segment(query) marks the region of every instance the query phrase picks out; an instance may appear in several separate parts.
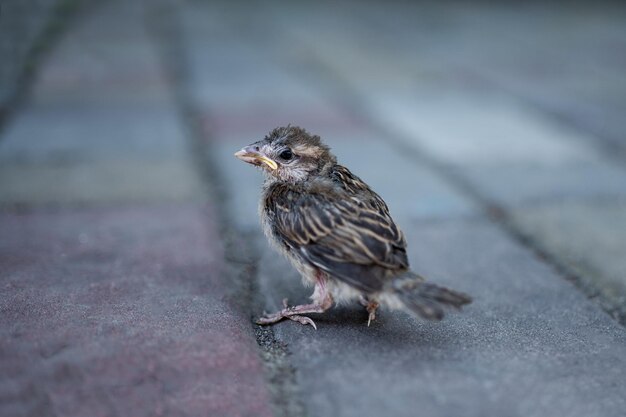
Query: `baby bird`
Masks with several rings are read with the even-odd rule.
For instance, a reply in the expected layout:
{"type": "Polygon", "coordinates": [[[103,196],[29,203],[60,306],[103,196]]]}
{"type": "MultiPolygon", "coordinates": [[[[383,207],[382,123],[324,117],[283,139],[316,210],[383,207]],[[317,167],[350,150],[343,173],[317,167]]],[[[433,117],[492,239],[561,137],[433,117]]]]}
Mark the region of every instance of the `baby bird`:
{"type": "Polygon", "coordinates": [[[258,319],[257,323],[263,325],[273,324],[285,318],[318,328],[308,314],[325,312],[335,302],[358,299],[368,312],[368,326],[375,317],[380,304],[395,309],[404,309],[425,319],[442,320],[445,306],[458,308],[471,302],[470,296],[425,281],[423,277],[409,269],[404,235],[391,218],[386,202],[365,183],[347,168],[337,163],[336,158],[319,138],[298,127],[287,126],[274,129],[264,139],[243,148],[234,155],[243,161],[262,168],[266,175],[260,207],[260,214],[265,234],[270,242],[289,259],[302,276],[304,283],[314,285],[311,304],[288,306],[285,298],[283,309],[258,319]]]}

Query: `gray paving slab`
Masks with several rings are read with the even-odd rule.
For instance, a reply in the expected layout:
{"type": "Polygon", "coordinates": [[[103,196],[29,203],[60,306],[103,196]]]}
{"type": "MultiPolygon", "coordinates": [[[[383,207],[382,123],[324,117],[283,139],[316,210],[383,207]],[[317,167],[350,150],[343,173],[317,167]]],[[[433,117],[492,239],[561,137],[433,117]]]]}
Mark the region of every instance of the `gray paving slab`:
{"type": "Polygon", "coordinates": [[[485,97],[478,94],[459,91],[442,90],[438,93],[419,95],[405,100],[400,97],[388,98],[375,102],[376,113],[390,130],[417,146],[430,156],[462,175],[489,199],[503,205],[516,205],[544,199],[581,198],[596,198],[604,196],[626,196],[626,169],[621,165],[609,160],[582,139],[583,134],[554,124],[537,113],[527,111],[502,97],[485,97]]]}
{"type": "Polygon", "coordinates": [[[113,204],[127,201],[136,202],[180,201],[200,201],[204,199],[203,190],[196,175],[190,171],[188,166],[176,161],[119,159],[115,160],[88,162],[63,162],[59,164],[54,161],[37,165],[7,164],[0,167],[0,204],[9,206],[16,205],[99,204],[113,204]]]}
{"type": "MultiPolygon", "coordinates": [[[[273,327],[277,338],[287,344],[295,366],[302,400],[311,416],[429,415],[436,416],[621,416],[626,406],[623,376],[626,371],[626,334],[620,326],[568,283],[485,221],[477,219],[433,222],[414,222],[406,229],[412,265],[431,279],[469,292],[476,299],[463,313],[450,315],[440,323],[421,323],[403,313],[383,311],[377,321],[368,329],[366,314],[358,305],[337,307],[317,319],[318,331],[289,321],[273,327]]],[[[273,252],[260,242],[262,256],[258,265],[263,308],[270,311],[279,307],[283,297],[289,297],[291,303],[305,302],[309,292],[301,286],[299,277],[286,262],[277,260],[273,252]]]]}
{"type": "Polygon", "coordinates": [[[103,209],[32,211],[23,214],[0,212],[0,416],[22,416],[201,415],[272,416],[262,366],[247,315],[238,308],[231,286],[223,280],[224,265],[214,212],[207,206],[188,204],[131,206],[103,209]]]}
{"type": "Polygon", "coordinates": [[[571,268],[575,270],[590,292],[608,301],[608,308],[613,310],[626,317],[626,260],[623,255],[626,244],[626,200],[603,201],[603,200],[589,202],[572,201],[548,203],[512,210],[512,219],[519,228],[536,240],[543,250],[563,260],[571,268]]]}
{"type": "Polygon", "coordinates": [[[9,103],[18,93],[21,77],[25,68],[30,63],[26,62],[36,57],[32,55],[35,50],[40,49],[46,41],[46,31],[60,24],[60,0],[47,0],[17,2],[5,3],[2,12],[2,27],[0,27],[0,112],[8,110],[9,103]]]}
{"type": "Polygon", "coordinates": [[[0,387],[0,415],[7,416],[272,416],[273,412],[264,369],[247,313],[242,305],[240,289],[225,277],[231,277],[218,228],[217,210],[210,206],[189,154],[187,133],[180,119],[153,40],[146,34],[141,2],[116,1],[92,7],[76,29],[67,33],[42,69],[30,98],[0,136],[0,387]]]}
{"type": "Polygon", "coordinates": [[[144,18],[144,9],[139,1],[95,3],[73,23],[70,31],[66,33],[45,62],[45,71],[38,74],[35,87],[29,101],[43,105],[48,104],[56,106],[67,104],[82,105],[92,103],[127,104],[132,103],[137,104],[164,103],[168,101],[168,90],[162,87],[168,83],[164,68],[160,64],[158,46],[151,41],[146,27],[142,22],[144,18]]]}
{"type": "Polygon", "coordinates": [[[622,119],[619,115],[624,113],[626,87],[623,81],[624,61],[616,57],[615,51],[622,51],[626,43],[626,34],[623,29],[626,18],[626,9],[621,5],[614,3],[598,8],[531,7],[526,10],[506,6],[491,12],[485,8],[470,9],[461,19],[465,28],[464,44],[456,48],[443,48],[441,52],[458,65],[467,67],[490,79],[499,86],[505,88],[534,105],[538,105],[564,119],[566,123],[586,130],[593,134],[587,137],[593,141],[606,141],[624,149],[625,144],[621,133],[622,119]],[[506,29],[507,35],[501,39],[482,35],[476,28],[481,27],[484,32],[501,33],[506,29]],[[518,23],[513,27],[510,23],[513,19],[518,23]]]}
{"type": "Polygon", "coordinates": [[[186,160],[188,153],[184,140],[184,128],[177,117],[176,108],[172,103],[162,104],[156,103],[138,106],[127,103],[121,103],[114,106],[97,104],[67,105],[58,102],[53,105],[31,105],[15,118],[11,124],[6,127],[0,147],[0,160],[3,165],[13,162],[24,164],[45,162],[46,160],[59,161],[91,161],[130,158],[186,160]]]}
{"type": "Polygon", "coordinates": [[[621,130],[625,87],[623,82],[624,62],[619,52],[624,48],[626,37],[623,27],[626,20],[626,9],[620,3],[604,3],[600,8],[581,4],[573,7],[539,4],[530,5],[502,4],[496,6],[484,4],[463,5],[451,11],[445,5],[433,4],[399,4],[388,8],[385,14],[381,13],[374,4],[356,9],[376,31],[369,31],[369,36],[378,33],[385,48],[396,52],[396,56],[414,61],[418,66],[429,57],[445,62],[447,67],[483,80],[486,88],[495,87],[509,91],[529,104],[543,108],[569,124],[593,133],[586,138],[593,141],[602,140],[623,148],[624,142],[621,130]],[[402,54],[402,50],[414,50],[416,54],[402,54]]]}
{"type": "Polygon", "coordinates": [[[554,124],[539,113],[533,113],[504,95],[497,93],[486,94],[470,89],[443,87],[437,91],[431,86],[424,89],[415,86],[408,94],[379,96],[380,100],[372,100],[373,111],[397,132],[402,133],[434,157],[454,166],[468,167],[500,163],[504,165],[522,164],[544,166],[556,166],[572,161],[580,163],[594,159],[595,149],[584,143],[577,143],[575,139],[580,133],[554,124]]]}
{"type": "Polygon", "coordinates": [[[236,4],[227,5],[214,2],[204,2],[180,11],[184,52],[182,59],[188,73],[187,90],[190,99],[204,118],[204,125],[208,137],[221,142],[228,140],[250,142],[261,132],[267,132],[276,126],[290,123],[306,126],[310,129],[349,128],[357,123],[340,111],[334,103],[329,103],[320,92],[300,80],[299,76],[268,52],[272,47],[266,33],[257,33],[258,26],[249,24],[250,12],[255,7],[242,9],[236,4]],[[234,32],[235,27],[241,28],[234,32]]]}
{"type": "Polygon", "coordinates": [[[203,198],[202,186],[193,170],[182,124],[177,118],[176,110],[171,104],[163,105],[157,103],[149,106],[125,105],[30,105],[5,130],[0,146],[0,204],[100,203],[126,201],[198,200],[203,198]]]}
{"type": "Polygon", "coordinates": [[[524,207],[545,201],[600,200],[615,198],[624,198],[626,191],[626,171],[621,166],[610,163],[586,162],[580,164],[572,163],[564,164],[557,167],[534,166],[530,164],[526,166],[479,166],[457,171],[477,187],[488,200],[509,208],[524,207]]]}
{"type": "Polygon", "coordinates": [[[0,144],[0,204],[40,205],[65,203],[94,204],[128,201],[197,201],[203,198],[203,188],[192,167],[190,154],[185,137],[186,133],[171,96],[172,87],[167,81],[154,43],[141,23],[143,17],[141,5],[136,2],[112,2],[105,5],[92,7],[74,30],[65,34],[42,68],[32,89],[33,93],[25,109],[5,126],[0,144]]]}
{"type": "Polygon", "coordinates": [[[288,112],[290,106],[298,105],[320,107],[320,95],[309,86],[299,80],[299,77],[267,53],[267,47],[271,48],[267,34],[257,33],[258,27],[248,21],[252,16],[249,9],[236,4],[228,5],[211,2],[204,2],[180,10],[185,50],[184,58],[189,71],[190,97],[201,107],[216,107],[215,111],[225,108],[260,105],[259,107],[277,107],[288,112]],[[233,25],[237,25],[241,30],[233,31],[233,25]]]}

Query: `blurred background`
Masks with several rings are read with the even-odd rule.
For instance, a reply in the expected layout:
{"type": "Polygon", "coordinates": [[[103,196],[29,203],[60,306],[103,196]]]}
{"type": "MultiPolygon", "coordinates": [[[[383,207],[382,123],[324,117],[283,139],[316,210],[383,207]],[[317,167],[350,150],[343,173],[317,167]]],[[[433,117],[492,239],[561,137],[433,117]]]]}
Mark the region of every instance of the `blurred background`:
{"type": "MultiPolygon", "coordinates": [[[[399,224],[410,231],[418,222],[435,223],[451,219],[486,219],[597,303],[618,322],[626,324],[626,6],[621,2],[462,2],[293,1],[239,2],[201,0],[175,1],[0,0],[0,205],[5,216],[33,211],[199,202],[211,205],[233,234],[259,233],[256,207],[261,181],[259,173],[235,160],[232,154],[241,147],[261,138],[277,125],[295,124],[321,136],[344,163],[385,198],[399,224]]],[[[18,233],[11,222],[5,223],[5,250],[16,241],[7,232],[18,233]]],[[[421,238],[416,231],[409,236],[417,246],[421,238]]]]}

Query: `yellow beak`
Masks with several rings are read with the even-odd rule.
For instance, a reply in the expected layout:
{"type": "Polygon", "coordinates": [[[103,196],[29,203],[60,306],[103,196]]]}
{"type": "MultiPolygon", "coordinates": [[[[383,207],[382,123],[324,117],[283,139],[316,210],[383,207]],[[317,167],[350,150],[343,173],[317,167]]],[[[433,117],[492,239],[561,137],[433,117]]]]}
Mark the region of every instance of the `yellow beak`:
{"type": "Polygon", "coordinates": [[[261,155],[258,158],[260,161],[264,163],[268,166],[273,170],[275,170],[278,168],[278,164],[276,162],[271,159],[261,155]]]}
{"type": "Polygon", "coordinates": [[[242,149],[234,154],[237,158],[245,162],[255,165],[259,165],[263,163],[273,170],[275,170],[279,167],[277,163],[271,159],[261,154],[255,149],[250,146],[242,149]]]}

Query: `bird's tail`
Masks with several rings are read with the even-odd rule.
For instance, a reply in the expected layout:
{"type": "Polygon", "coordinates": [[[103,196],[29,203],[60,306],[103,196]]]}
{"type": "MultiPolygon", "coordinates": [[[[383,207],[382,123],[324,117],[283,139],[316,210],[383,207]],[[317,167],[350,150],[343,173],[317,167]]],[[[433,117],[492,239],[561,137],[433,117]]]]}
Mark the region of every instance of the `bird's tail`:
{"type": "Polygon", "coordinates": [[[441,320],[444,315],[444,308],[448,306],[460,309],[463,305],[471,303],[472,298],[466,294],[459,292],[440,286],[425,281],[425,279],[412,271],[409,271],[395,278],[389,283],[390,289],[408,309],[424,319],[433,320],[441,320]]]}

